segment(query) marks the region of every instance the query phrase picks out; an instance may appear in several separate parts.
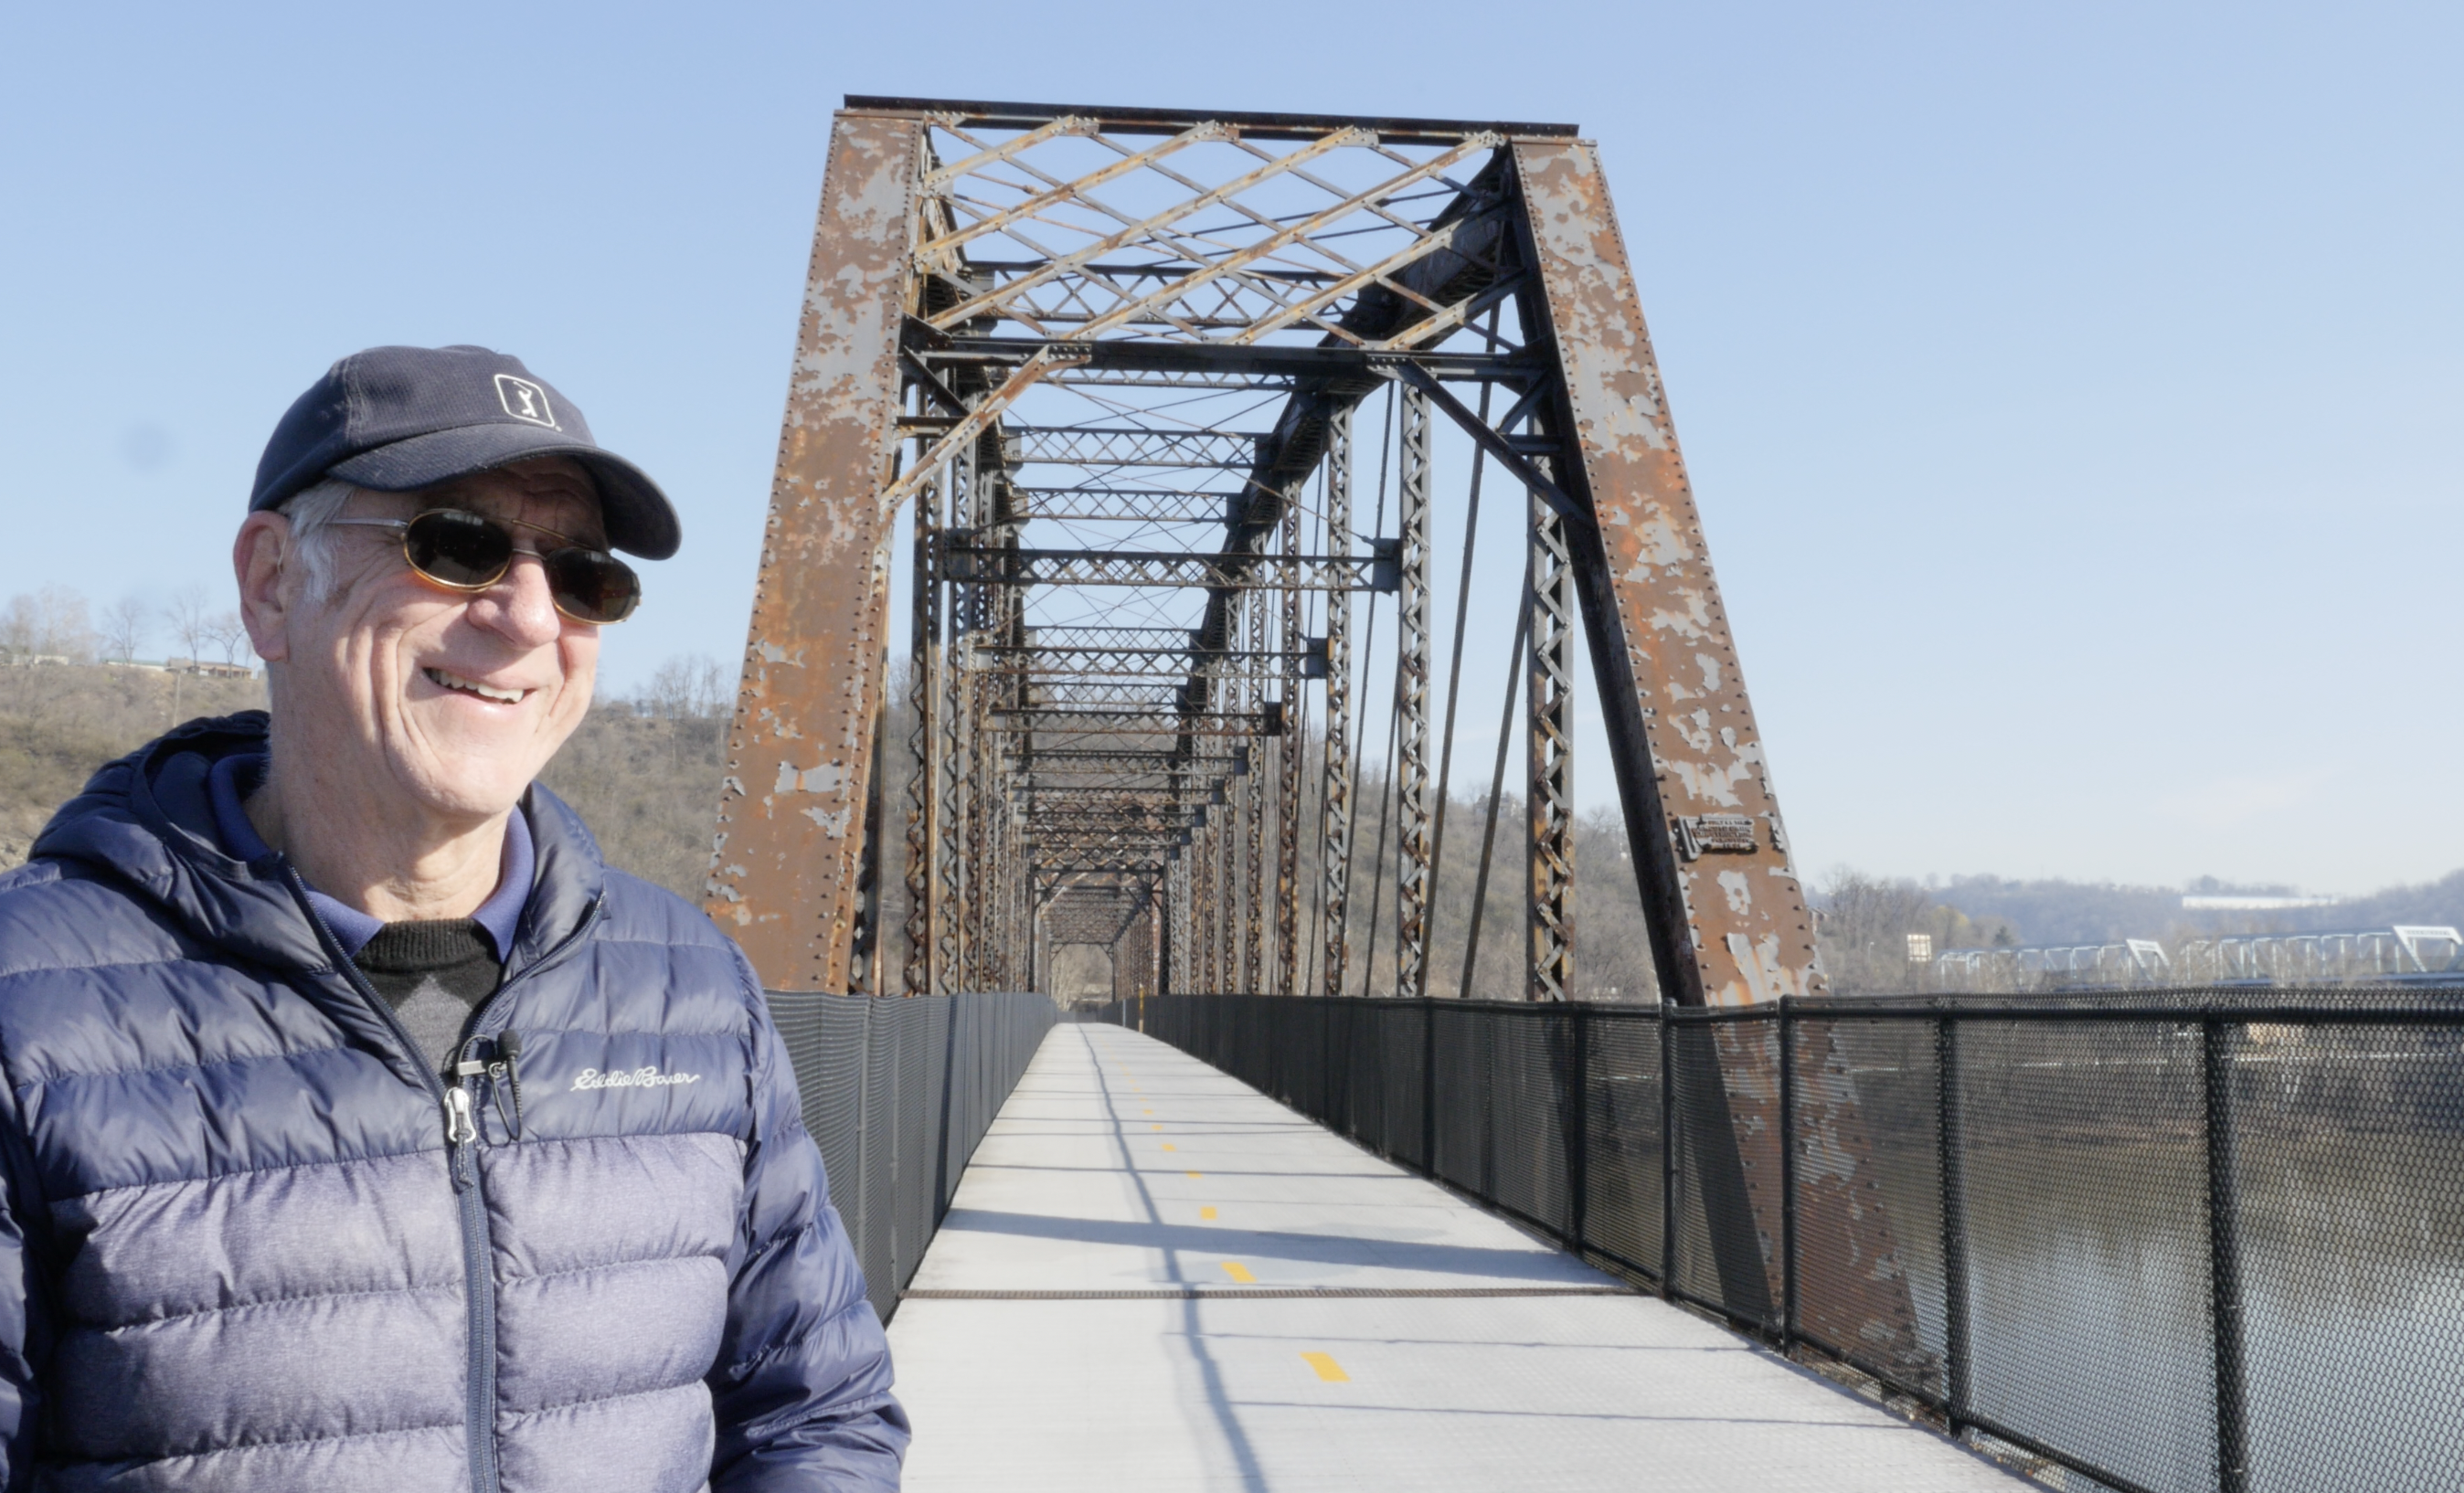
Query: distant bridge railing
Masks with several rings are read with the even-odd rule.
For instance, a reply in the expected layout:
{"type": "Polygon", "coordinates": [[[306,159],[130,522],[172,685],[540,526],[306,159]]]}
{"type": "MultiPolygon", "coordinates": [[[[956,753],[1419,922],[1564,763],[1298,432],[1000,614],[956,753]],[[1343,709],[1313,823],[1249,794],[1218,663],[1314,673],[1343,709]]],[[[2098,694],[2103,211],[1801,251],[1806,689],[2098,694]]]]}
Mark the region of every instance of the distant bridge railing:
{"type": "Polygon", "coordinates": [[[1587,1257],[1725,1316],[1775,1344],[1861,1370],[1876,1394],[2007,1455],[2046,1460],[2129,1493],[2453,1486],[2464,1438],[2452,1358],[2464,1322],[2464,1005],[2437,1004],[2419,987],[2275,991],[2203,987],[2073,998],[1806,1001],[1739,1009],[1235,996],[1155,997],[1125,1006],[1123,1018],[1394,1160],[1542,1228],[1587,1257]]]}
{"type": "Polygon", "coordinates": [[[2169,953],[2158,939],[2131,938],[2101,944],[1943,951],[1930,955],[1933,982],[1943,990],[2006,993],[2042,989],[2119,988],[2233,983],[2298,985],[2387,980],[2464,984],[2464,933],[2452,926],[2396,925],[2387,928],[2336,932],[2230,934],[2185,940],[2169,953]]]}

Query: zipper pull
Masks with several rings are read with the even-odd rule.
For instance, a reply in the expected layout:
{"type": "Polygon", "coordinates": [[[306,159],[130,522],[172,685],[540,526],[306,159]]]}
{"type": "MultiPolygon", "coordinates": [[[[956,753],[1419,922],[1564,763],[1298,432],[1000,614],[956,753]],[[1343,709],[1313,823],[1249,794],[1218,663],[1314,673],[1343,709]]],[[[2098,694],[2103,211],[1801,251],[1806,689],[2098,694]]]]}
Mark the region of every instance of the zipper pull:
{"type": "Polygon", "coordinates": [[[446,1090],[444,1105],[447,1124],[447,1138],[451,1146],[466,1145],[477,1140],[478,1132],[475,1125],[473,1101],[467,1089],[457,1084],[446,1090]]]}

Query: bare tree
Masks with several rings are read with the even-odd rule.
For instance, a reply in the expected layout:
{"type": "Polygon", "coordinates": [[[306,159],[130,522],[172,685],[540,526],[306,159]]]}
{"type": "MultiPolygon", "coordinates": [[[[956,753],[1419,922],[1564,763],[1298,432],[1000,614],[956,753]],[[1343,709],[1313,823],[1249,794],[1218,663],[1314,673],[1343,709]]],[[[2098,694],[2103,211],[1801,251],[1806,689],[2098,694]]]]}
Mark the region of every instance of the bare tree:
{"type": "Polygon", "coordinates": [[[206,620],[204,637],[219,648],[226,664],[235,666],[239,663],[239,650],[248,641],[247,631],[236,611],[224,611],[206,620]]]}
{"type": "Polygon", "coordinates": [[[203,585],[192,584],[176,593],[165,609],[165,618],[182,646],[192,667],[202,656],[206,644],[211,639],[209,593],[203,585]]]}
{"type": "Polygon", "coordinates": [[[660,666],[640,696],[645,713],[656,717],[673,720],[715,718],[731,703],[720,665],[707,654],[671,656],[660,666]]]}
{"type": "Polygon", "coordinates": [[[1934,900],[1924,889],[1910,882],[1882,880],[1843,867],[1829,872],[1818,889],[1816,900],[1817,934],[1824,965],[1836,989],[1844,994],[1905,991],[1914,985],[1907,934],[1932,933],[1934,900]]]}
{"type": "Polygon", "coordinates": [[[99,631],[106,655],[112,660],[129,662],[135,659],[150,630],[151,609],[135,596],[126,596],[104,612],[99,631]]]}
{"type": "Polygon", "coordinates": [[[0,611],[0,651],[22,656],[50,657],[75,662],[89,662],[98,647],[85,598],[73,588],[53,583],[31,595],[21,594],[11,598],[5,611],[0,611]]]}
{"type": "Polygon", "coordinates": [[[34,598],[20,593],[11,599],[5,610],[0,610],[0,653],[12,657],[23,657],[36,653],[40,629],[34,598]]]}

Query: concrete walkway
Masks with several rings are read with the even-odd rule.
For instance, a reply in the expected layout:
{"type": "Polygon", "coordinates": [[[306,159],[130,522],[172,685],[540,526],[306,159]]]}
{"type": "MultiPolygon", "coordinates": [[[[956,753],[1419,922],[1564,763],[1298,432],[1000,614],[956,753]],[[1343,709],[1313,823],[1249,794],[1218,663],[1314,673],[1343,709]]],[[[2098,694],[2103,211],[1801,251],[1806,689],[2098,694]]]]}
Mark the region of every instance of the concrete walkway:
{"type": "Polygon", "coordinates": [[[1114,1026],[1057,1027],[979,1149],[890,1330],[902,1397],[917,1427],[905,1485],[917,1493],[1265,1490],[1784,1489],[2013,1492],[2030,1484],[1657,1299],[1598,1293],[1617,1283],[1159,1043],[1114,1026]]]}

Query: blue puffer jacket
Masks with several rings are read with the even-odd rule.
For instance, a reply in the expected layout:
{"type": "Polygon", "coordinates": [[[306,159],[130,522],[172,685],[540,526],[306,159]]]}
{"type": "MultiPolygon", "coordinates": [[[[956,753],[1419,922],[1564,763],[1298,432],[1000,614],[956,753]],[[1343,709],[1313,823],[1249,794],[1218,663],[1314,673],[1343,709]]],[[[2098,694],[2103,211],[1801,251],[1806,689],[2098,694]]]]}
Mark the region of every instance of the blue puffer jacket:
{"type": "Polygon", "coordinates": [[[476,1138],[450,1145],[447,1094],[379,999],[313,922],[297,877],[278,855],[241,864],[217,848],[204,777],[219,757],[266,749],[263,715],[193,722],[99,773],[0,883],[0,1422],[8,1487],[421,1493],[894,1489],[907,1435],[881,1332],[801,1115],[796,1084],[749,964],[697,910],[604,864],[574,814],[541,788],[527,800],[539,873],[499,991],[475,1017],[474,1038],[518,1033],[519,1132],[509,1085],[487,1073],[465,1079],[476,1138]]]}

